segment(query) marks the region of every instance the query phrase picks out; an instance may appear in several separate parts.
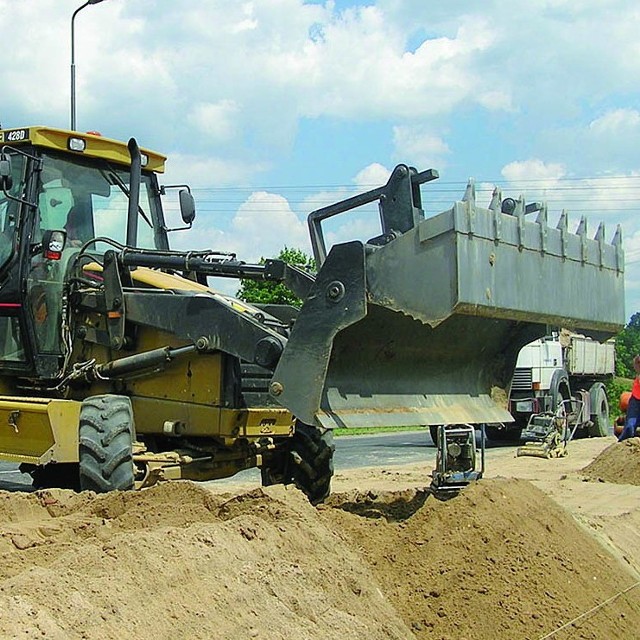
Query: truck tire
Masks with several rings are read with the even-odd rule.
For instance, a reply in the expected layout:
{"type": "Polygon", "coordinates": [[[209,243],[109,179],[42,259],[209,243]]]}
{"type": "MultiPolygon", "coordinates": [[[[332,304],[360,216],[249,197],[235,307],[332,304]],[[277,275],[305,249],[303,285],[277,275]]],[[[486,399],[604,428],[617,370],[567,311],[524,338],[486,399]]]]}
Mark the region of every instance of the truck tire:
{"type": "Polygon", "coordinates": [[[128,490],[134,488],[134,471],[132,445],[134,437],[134,427],[132,406],[129,397],[116,395],[103,395],[88,398],[83,401],[80,413],[79,442],[79,469],[80,489],[103,493],[115,490],[128,490]]]}
{"type": "Polygon", "coordinates": [[[563,370],[557,370],[553,375],[551,383],[552,403],[551,411],[555,413],[559,403],[564,400],[565,401],[571,399],[571,392],[568,374],[563,370]]]}
{"type": "Polygon", "coordinates": [[[275,484],[293,484],[305,494],[313,506],[320,503],[330,494],[330,485],[334,470],[333,463],[333,455],[335,448],[333,441],[333,432],[329,430],[324,431],[297,420],[294,434],[286,443],[285,447],[261,469],[262,485],[267,486],[275,484]]]}
{"type": "Polygon", "coordinates": [[[604,437],[609,435],[609,406],[605,388],[603,384],[598,382],[593,384],[589,390],[591,409],[591,425],[589,428],[589,437],[604,437]]]}
{"type": "Polygon", "coordinates": [[[515,442],[519,440],[522,431],[522,427],[500,424],[492,424],[485,424],[485,434],[487,439],[496,442],[515,442]]]}

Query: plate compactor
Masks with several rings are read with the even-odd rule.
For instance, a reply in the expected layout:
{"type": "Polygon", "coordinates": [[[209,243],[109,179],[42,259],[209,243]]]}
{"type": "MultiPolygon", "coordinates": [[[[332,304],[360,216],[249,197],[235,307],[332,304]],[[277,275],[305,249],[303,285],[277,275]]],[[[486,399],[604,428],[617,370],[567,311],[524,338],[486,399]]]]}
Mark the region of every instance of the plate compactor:
{"type": "Polygon", "coordinates": [[[480,455],[478,460],[476,441],[476,434],[473,425],[465,424],[439,425],[437,432],[437,445],[436,467],[432,473],[431,492],[438,498],[443,500],[457,495],[461,489],[482,477],[485,467],[485,434],[483,424],[480,429],[480,455]]]}
{"type": "Polygon", "coordinates": [[[555,413],[547,412],[531,415],[526,428],[522,431],[521,439],[526,443],[517,449],[517,456],[528,456],[546,458],[566,457],[568,444],[574,436],[578,427],[585,419],[585,404],[574,400],[564,400],[559,403],[555,413]]]}

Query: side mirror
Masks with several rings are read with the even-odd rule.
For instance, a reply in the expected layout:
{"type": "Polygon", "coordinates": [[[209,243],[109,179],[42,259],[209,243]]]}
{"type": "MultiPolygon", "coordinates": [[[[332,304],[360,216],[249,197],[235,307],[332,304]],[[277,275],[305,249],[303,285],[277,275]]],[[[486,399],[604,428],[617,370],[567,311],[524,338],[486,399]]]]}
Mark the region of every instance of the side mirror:
{"type": "Polygon", "coordinates": [[[43,234],[42,243],[42,251],[45,259],[52,260],[60,260],[66,244],[66,231],[62,230],[45,230],[43,234]]]}
{"type": "Polygon", "coordinates": [[[179,201],[181,216],[184,223],[191,226],[195,218],[196,213],[195,208],[195,201],[192,195],[188,190],[183,189],[179,191],[179,201]]]}
{"type": "Polygon", "coordinates": [[[11,189],[13,185],[12,170],[11,159],[9,155],[3,152],[0,156],[0,187],[5,192],[11,189]]]}

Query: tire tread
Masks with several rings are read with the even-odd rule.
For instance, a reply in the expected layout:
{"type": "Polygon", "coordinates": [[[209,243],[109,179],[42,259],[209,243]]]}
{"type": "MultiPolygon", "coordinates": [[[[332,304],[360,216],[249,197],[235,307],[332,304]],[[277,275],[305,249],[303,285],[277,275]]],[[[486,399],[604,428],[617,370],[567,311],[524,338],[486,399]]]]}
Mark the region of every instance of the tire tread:
{"type": "Polygon", "coordinates": [[[109,394],[87,398],[83,403],[80,414],[79,450],[80,486],[81,490],[90,490],[101,493],[116,490],[128,490],[134,487],[134,475],[132,445],[134,434],[133,413],[129,397],[109,394]]]}

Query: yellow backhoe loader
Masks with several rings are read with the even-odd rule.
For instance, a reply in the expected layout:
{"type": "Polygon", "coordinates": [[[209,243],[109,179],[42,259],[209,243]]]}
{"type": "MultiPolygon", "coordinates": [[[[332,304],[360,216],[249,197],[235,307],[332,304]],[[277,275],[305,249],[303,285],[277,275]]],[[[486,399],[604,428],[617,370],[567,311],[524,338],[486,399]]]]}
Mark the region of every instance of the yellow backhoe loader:
{"type": "MultiPolygon", "coordinates": [[[[275,259],[251,265],[224,251],[171,251],[161,201],[168,188],[158,185],[166,158],[135,143],[40,126],[0,130],[0,459],[15,462],[32,475],[35,486],[67,486],[98,491],[143,487],[168,478],[214,479],[259,466],[264,484],[294,483],[316,504],[328,495],[333,468],[333,427],[498,423],[511,418],[496,398],[506,398],[519,348],[546,333],[548,325],[568,327],[604,340],[623,326],[623,254],[620,230],[608,244],[602,225],[592,239],[586,235],[586,224],[571,234],[564,216],[557,228],[548,227],[545,207],[504,199],[497,191],[488,209],[476,205],[473,185],[449,210],[425,216],[420,188],[439,176],[399,164],[386,185],[309,214],[309,228],[319,272],[313,274],[275,259]],[[284,283],[303,301],[302,308],[250,305],[209,288],[209,276],[265,279],[284,283]],[[381,231],[374,239],[325,246],[322,224],[326,219],[372,202],[379,203],[381,231]]],[[[179,199],[185,227],[192,225],[196,206],[188,188],[180,188],[179,199]]]]}

